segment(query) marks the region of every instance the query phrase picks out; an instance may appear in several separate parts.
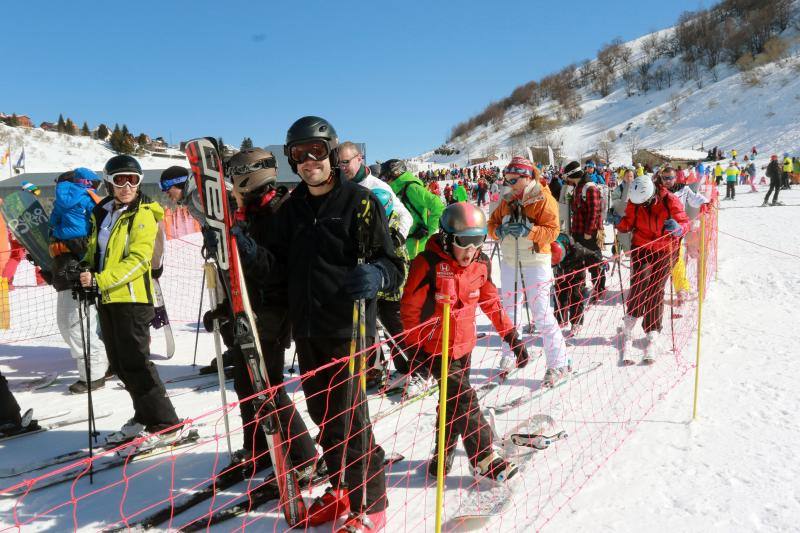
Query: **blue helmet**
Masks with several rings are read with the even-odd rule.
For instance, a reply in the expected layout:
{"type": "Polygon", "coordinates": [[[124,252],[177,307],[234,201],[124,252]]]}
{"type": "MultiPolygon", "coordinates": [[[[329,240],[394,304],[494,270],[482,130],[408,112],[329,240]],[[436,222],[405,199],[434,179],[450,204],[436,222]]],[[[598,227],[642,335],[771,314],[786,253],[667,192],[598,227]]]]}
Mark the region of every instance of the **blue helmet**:
{"type": "Polygon", "coordinates": [[[379,188],[370,189],[377,198],[383,207],[385,211],[387,218],[390,217],[393,212],[393,203],[392,194],[388,190],[379,188]]]}

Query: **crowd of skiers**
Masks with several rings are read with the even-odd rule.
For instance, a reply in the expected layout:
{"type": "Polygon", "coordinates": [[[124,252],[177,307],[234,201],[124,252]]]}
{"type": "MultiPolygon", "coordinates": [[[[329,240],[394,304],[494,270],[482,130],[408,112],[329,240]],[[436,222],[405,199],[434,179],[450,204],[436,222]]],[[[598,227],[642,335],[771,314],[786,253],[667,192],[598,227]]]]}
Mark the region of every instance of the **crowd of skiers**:
{"type": "MultiPolygon", "coordinates": [[[[285,351],[294,340],[309,417],[319,429],[317,440],[332,485],[309,506],[305,526],[317,526],[347,517],[341,531],[374,531],[384,527],[387,502],[382,449],[374,437],[363,390],[349,370],[354,331],[353,302],[365,302],[364,344],[371,347],[378,338],[379,325],[393,338],[389,357],[397,373],[389,375],[382,350],[372,350],[366,374],[374,387],[403,387],[408,397],[428,387],[440,377],[443,299],[453,303],[446,407],[445,472],[449,470],[459,437],[477,476],[502,481],[516,475],[517,467],[493,448],[492,433],[469,380],[471,353],[476,344],[475,319],[480,307],[505,343],[501,368],[525,367],[529,358],[523,334],[535,330],[541,335],[546,359],[543,387],[552,387],[568,377],[571,365],[565,337],[579,336],[586,307],[606,297],[605,225],[614,226],[614,251],[631,251],[631,280],[621,332],[623,352],[630,357],[634,329],[640,318],[645,335],[644,362],[653,363],[659,354],[665,285],[671,276],[680,301],[689,296],[682,239],[692,228],[690,214],[705,209],[710,200],[697,193],[697,184],[714,170],[700,163],[688,169],[664,167],[649,175],[643,167],[614,169],[592,162],[572,161],[562,169],[546,168],[517,156],[504,168],[448,169],[443,190],[433,172],[414,174],[401,159],[368,166],[356,143],[340,142],[334,126],[318,116],[296,120],[287,133],[284,151],[301,182],[292,192],[277,184],[277,158],[261,148],[240,150],[225,163],[228,193],[236,222],[230,232],[236,239],[267,373],[291,465],[306,479],[317,466],[316,443],[282,386],[285,351]],[[493,283],[487,236],[496,241],[502,292],[493,283]],[[526,328],[520,329],[523,301],[531,313],[526,328]],[[492,202],[488,218],[482,207],[488,196],[492,202]]],[[[96,196],[97,174],[81,167],[61,176],[51,223],[52,252],[58,266],[48,275],[59,294],[59,327],[82,372],[73,393],[101,387],[108,376],[116,373],[130,395],[135,415],[108,439],[113,443],[142,438],[158,446],[175,439],[180,421],[149,356],[150,324],[153,319],[153,279],[161,275],[161,206],[141,192],[142,169],[134,157],[122,155],[111,158],[104,167],[106,198],[96,196]],[[75,319],[79,304],[71,298],[76,281],[97,300],[91,365],[86,365],[75,319]]],[[[231,303],[223,300],[202,318],[207,330],[218,332],[227,349],[221,364],[232,367],[235,391],[241,400],[257,392],[234,326],[231,303]]],[[[245,442],[224,472],[246,477],[271,465],[267,436],[260,422],[266,415],[252,402],[239,403],[245,442]]],[[[206,256],[221,243],[205,218],[202,195],[190,170],[176,165],[161,173],[161,190],[173,201],[186,207],[202,226],[206,256]]],[[[18,422],[19,410],[0,375],[1,418],[18,422]]],[[[775,155],[766,172],[773,180],[775,155]]],[[[437,472],[436,452],[428,471],[437,472]]]]}

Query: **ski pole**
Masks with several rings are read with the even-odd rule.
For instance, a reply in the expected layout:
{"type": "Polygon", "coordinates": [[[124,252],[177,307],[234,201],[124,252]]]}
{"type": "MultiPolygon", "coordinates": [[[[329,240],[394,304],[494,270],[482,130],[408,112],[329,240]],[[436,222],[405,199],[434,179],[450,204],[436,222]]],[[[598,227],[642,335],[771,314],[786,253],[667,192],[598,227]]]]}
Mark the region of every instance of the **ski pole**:
{"type": "MultiPolygon", "coordinates": [[[[202,310],[203,302],[203,298],[204,292],[202,289],[205,284],[206,286],[206,268],[204,268],[203,271],[201,283],[201,294],[196,325],[196,332],[194,350],[192,367],[196,367],[196,361],[197,351],[199,336],[200,322],[202,310]]],[[[221,361],[217,360],[218,366],[221,361]]],[[[209,291],[211,288],[209,285],[209,291]]]]}
{"type": "Polygon", "coordinates": [[[82,286],[78,286],[73,292],[73,297],[77,299],[80,329],[84,360],[85,382],[87,386],[87,408],[89,473],[90,484],[93,484],[93,441],[92,443],[94,425],[93,416],[93,409],[91,391],[91,380],[88,337],[90,334],[90,321],[88,316],[87,295],[85,290],[82,286]],[[84,314],[86,314],[86,322],[84,322],[84,314]]]}
{"type": "MultiPolygon", "coordinates": [[[[219,318],[214,318],[213,325],[214,344],[216,356],[217,370],[220,387],[221,398],[224,410],[223,415],[223,419],[229,455],[232,460],[233,454],[230,433],[229,417],[228,415],[229,411],[226,393],[224,367],[221,344],[221,336],[219,330],[219,318]]],[[[217,272],[213,263],[209,262],[204,264],[203,277],[209,292],[210,303],[215,309],[217,306],[217,272]]]]}
{"type": "Polygon", "coordinates": [[[444,470],[446,454],[445,446],[446,416],[447,380],[449,373],[449,346],[450,324],[450,310],[455,290],[455,283],[453,278],[443,278],[442,283],[442,294],[437,294],[436,300],[443,302],[442,335],[440,384],[439,391],[439,413],[437,443],[437,482],[435,528],[436,533],[440,533],[442,528],[443,499],[444,483],[444,470]]]}
{"type": "Polygon", "coordinates": [[[520,260],[519,265],[520,281],[522,286],[523,294],[523,301],[526,311],[529,329],[532,323],[531,316],[530,303],[524,278],[524,274],[521,262],[520,260]]]}
{"type": "Polygon", "coordinates": [[[627,314],[624,293],[624,289],[622,277],[621,267],[621,263],[623,251],[621,249],[620,243],[618,237],[618,233],[615,227],[614,231],[615,235],[615,241],[617,244],[617,253],[615,261],[617,265],[618,276],[620,283],[620,296],[624,315],[627,314]]]}

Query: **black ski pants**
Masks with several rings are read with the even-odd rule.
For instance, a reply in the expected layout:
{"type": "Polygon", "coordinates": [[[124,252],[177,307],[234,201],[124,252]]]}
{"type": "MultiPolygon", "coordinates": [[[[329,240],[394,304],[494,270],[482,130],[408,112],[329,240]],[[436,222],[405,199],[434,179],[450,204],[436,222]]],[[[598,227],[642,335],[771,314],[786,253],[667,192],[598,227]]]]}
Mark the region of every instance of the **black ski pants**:
{"type": "Polygon", "coordinates": [[[790,173],[786,171],[782,171],[782,187],[786,189],[790,189],[790,173]]]}
{"type": "Polygon", "coordinates": [[[775,178],[770,178],[770,186],[764,199],[764,203],[768,203],[770,195],[774,191],[772,202],[773,204],[777,202],[780,189],[781,189],[781,184],[779,180],[775,178]]]}
{"type": "MultiPolygon", "coordinates": [[[[447,382],[445,446],[448,454],[452,453],[460,436],[470,462],[473,467],[492,452],[492,437],[491,428],[482,413],[476,393],[469,382],[470,364],[470,355],[457,359],[450,359],[447,382]]],[[[428,369],[436,379],[441,384],[441,357],[433,357],[420,351],[416,354],[414,363],[428,369]]],[[[438,435],[434,442],[438,443],[438,435]]]]}
{"type": "MultiPolygon", "coordinates": [[[[336,488],[339,484],[343,451],[346,447],[345,482],[349,490],[348,495],[352,512],[365,511],[372,513],[384,510],[387,506],[385,474],[383,464],[385,452],[375,441],[365,397],[362,392],[357,372],[353,378],[349,377],[348,360],[351,340],[339,338],[297,338],[295,341],[301,372],[307,375],[302,382],[309,414],[320,430],[319,443],[324,451],[324,459],[328,468],[331,483],[336,488]],[[362,508],[362,492],[364,485],[364,466],[366,462],[366,509],[362,508]],[[347,388],[351,390],[352,405],[347,402],[347,388]]],[[[365,340],[367,347],[375,341],[368,336],[365,340]]]]}
{"type": "Polygon", "coordinates": [[[146,426],[147,431],[155,432],[177,424],[179,420],[162,382],[153,363],[149,360],[150,352],[150,323],[154,315],[153,306],[148,304],[120,303],[102,304],[98,303],[97,310],[109,363],[125,386],[133,402],[135,420],[146,426]]]}
{"type": "MultiPolygon", "coordinates": [[[[589,269],[593,290],[592,294],[593,298],[599,298],[605,290],[606,282],[605,268],[606,264],[604,262],[589,269]]],[[[596,234],[585,240],[582,235],[573,236],[575,240],[588,249],[594,251],[602,251],[597,242],[596,234]]]]}
{"type": "Polygon", "coordinates": [[[561,326],[566,326],[567,324],[578,325],[582,325],[585,305],[587,297],[587,289],[585,283],[585,270],[579,270],[567,273],[555,279],[556,309],[556,316],[561,326]]]}
{"type": "Polygon", "coordinates": [[[725,198],[729,198],[734,199],[735,197],[735,187],[736,183],[728,181],[727,183],[726,181],[726,194],[725,198]]]}
{"type": "MultiPolygon", "coordinates": [[[[276,387],[272,398],[277,408],[282,431],[282,440],[288,443],[288,456],[294,468],[305,468],[316,460],[316,451],[314,443],[303,420],[283,386],[285,349],[289,344],[290,332],[287,309],[269,309],[257,313],[257,325],[259,332],[259,337],[270,387],[276,387]]],[[[268,453],[267,436],[260,423],[263,417],[270,414],[264,406],[259,406],[256,399],[246,400],[255,394],[247,363],[241,350],[231,341],[231,349],[235,392],[240,400],[240,412],[243,424],[244,442],[243,448],[249,451],[254,458],[268,453]]]]}
{"type": "MultiPolygon", "coordinates": [[[[407,356],[402,348],[403,336],[404,329],[400,316],[400,301],[392,301],[380,299],[377,302],[377,315],[387,334],[393,338],[386,341],[389,347],[391,358],[395,367],[400,373],[407,374],[411,371],[407,356]]],[[[378,346],[375,351],[370,355],[370,366],[374,365],[377,352],[383,348],[378,346]]]]}
{"type": "Polygon", "coordinates": [[[631,267],[630,290],[626,303],[626,315],[634,317],[643,317],[643,329],[645,333],[652,331],[661,331],[662,327],[665,285],[670,276],[671,271],[677,257],[677,252],[673,253],[667,250],[652,251],[646,248],[641,247],[631,250],[631,267]]]}
{"type": "Polygon", "coordinates": [[[9,388],[6,378],[0,372],[0,425],[5,424],[12,424],[18,427],[21,422],[20,408],[9,388]]]}

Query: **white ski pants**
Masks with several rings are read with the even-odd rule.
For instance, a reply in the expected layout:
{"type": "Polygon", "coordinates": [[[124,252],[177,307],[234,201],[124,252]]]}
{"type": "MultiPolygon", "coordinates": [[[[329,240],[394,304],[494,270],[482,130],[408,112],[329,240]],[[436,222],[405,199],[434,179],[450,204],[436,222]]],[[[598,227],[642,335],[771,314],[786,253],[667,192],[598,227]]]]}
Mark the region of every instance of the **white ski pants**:
{"type": "MultiPolygon", "coordinates": [[[[555,368],[567,366],[568,360],[566,346],[562,332],[555,317],[550,295],[554,279],[552,269],[549,265],[523,266],[519,271],[521,278],[517,280],[516,313],[517,320],[515,325],[528,323],[528,313],[523,302],[523,289],[522,278],[524,282],[532,320],[535,324],[537,333],[541,335],[548,368],[555,368]]],[[[510,318],[514,321],[514,303],[515,271],[514,267],[501,259],[500,263],[501,277],[501,285],[500,289],[503,305],[510,318]]]]}
{"type": "MultiPolygon", "coordinates": [[[[70,349],[71,356],[75,359],[81,381],[87,381],[82,338],[81,333],[81,327],[85,327],[86,316],[84,316],[84,324],[80,324],[79,307],[80,303],[72,298],[71,290],[57,291],[57,323],[61,336],[70,349]]],[[[104,345],[99,336],[100,328],[95,306],[90,306],[89,310],[91,325],[90,337],[88,340],[90,344],[89,358],[91,377],[90,381],[94,381],[103,377],[108,368],[108,364],[104,345]]]]}

